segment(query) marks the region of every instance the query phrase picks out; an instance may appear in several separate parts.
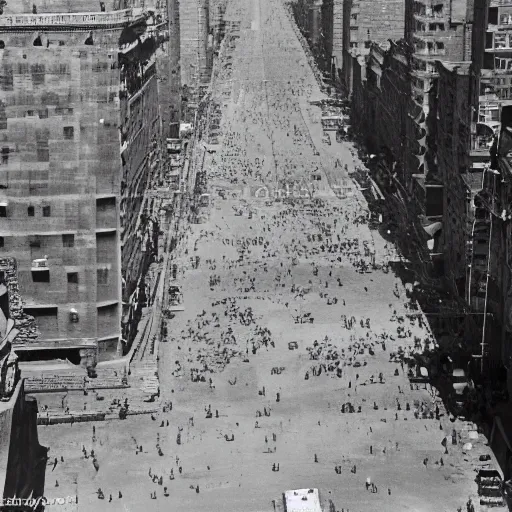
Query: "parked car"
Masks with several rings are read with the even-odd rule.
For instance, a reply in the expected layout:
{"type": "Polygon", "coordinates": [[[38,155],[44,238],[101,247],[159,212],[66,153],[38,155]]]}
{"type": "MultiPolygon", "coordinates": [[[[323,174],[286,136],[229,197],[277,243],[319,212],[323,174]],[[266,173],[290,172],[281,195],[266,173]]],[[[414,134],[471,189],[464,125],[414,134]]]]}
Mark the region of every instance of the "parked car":
{"type": "Polygon", "coordinates": [[[474,385],[472,381],[467,377],[465,371],[459,368],[453,369],[451,378],[452,388],[453,391],[456,395],[461,396],[465,393],[467,388],[469,388],[469,390],[474,389],[474,385]]]}
{"type": "Polygon", "coordinates": [[[322,138],[322,142],[327,144],[330,145],[331,145],[331,140],[329,134],[324,133],[324,134],[322,138]]]}

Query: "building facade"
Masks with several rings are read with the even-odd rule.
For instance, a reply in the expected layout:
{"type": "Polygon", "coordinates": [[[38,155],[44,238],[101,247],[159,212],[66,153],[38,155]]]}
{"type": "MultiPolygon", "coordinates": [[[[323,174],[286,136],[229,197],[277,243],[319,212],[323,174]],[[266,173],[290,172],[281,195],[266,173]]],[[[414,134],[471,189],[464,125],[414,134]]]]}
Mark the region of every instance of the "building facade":
{"type": "Polygon", "coordinates": [[[166,5],[146,11],[138,1],[107,0],[100,2],[48,0],[41,6],[26,2],[9,2],[0,18],[0,128],[2,140],[2,156],[0,171],[0,253],[15,257],[18,262],[19,288],[25,302],[25,311],[36,319],[40,334],[36,343],[24,342],[16,348],[22,358],[51,359],[55,354],[86,366],[121,355],[128,347],[135,333],[134,324],[144,302],[141,280],[154,257],[158,227],[155,217],[155,201],[146,192],[150,183],[159,177],[162,139],[159,90],[156,63],[158,51],[168,38],[166,5]]]}
{"type": "Polygon", "coordinates": [[[372,43],[376,43],[387,48],[390,40],[395,41],[402,39],[404,34],[405,14],[405,5],[403,0],[392,0],[384,2],[374,2],[367,0],[343,0],[343,27],[342,31],[343,45],[342,83],[345,94],[350,97],[353,83],[352,70],[353,57],[369,55],[372,43]]]}
{"type": "Polygon", "coordinates": [[[205,88],[209,83],[211,72],[211,61],[209,49],[209,43],[211,44],[209,21],[209,0],[191,0],[179,2],[180,36],[181,80],[184,91],[185,103],[195,108],[199,101],[205,88]]]}

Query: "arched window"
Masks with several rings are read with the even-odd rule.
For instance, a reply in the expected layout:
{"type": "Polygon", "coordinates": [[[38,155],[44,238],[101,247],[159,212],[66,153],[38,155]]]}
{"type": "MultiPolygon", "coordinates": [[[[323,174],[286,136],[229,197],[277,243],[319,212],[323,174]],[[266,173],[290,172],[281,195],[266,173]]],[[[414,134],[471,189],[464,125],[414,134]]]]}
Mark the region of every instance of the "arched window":
{"type": "Polygon", "coordinates": [[[39,34],[34,41],[33,44],[33,46],[40,46],[38,47],[42,46],[42,42],[41,37],[39,34]]]}
{"type": "Polygon", "coordinates": [[[90,32],[88,38],[86,39],[84,44],[87,45],[94,45],[93,36],[92,32],[90,32]]]}

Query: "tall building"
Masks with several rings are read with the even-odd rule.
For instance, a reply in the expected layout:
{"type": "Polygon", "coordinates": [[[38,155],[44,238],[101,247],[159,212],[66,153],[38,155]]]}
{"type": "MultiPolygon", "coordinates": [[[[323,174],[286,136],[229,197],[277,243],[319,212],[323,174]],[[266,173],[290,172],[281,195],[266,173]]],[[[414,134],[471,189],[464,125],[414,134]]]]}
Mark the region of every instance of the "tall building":
{"type": "Polygon", "coordinates": [[[208,44],[210,40],[209,35],[209,0],[186,0],[179,2],[180,31],[181,79],[185,98],[188,104],[196,105],[202,96],[202,92],[208,85],[210,79],[211,69],[208,44]]]}
{"type": "Polygon", "coordinates": [[[166,4],[144,9],[140,0],[47,0],[43,2],[36,1],[7,2],[0,17],[0,135],[2,142],[0,169],[0,254],[15,257],[18,263],[19,290],[25,302],[24,311],[34,317],[40,333],[38,340],[26,340],[14,346],[21,360],[62,358],[89,367],[122,354],[128,347],[135,333],[137,319],[144,304],[144,276],[155,255],[158,226],[155,216],[156,201],[147,191],[151,182],[159,178],[162,135],[156,64],[157,51],[166,40],[166,4]]]}
{"type": "Polygon", "coordinates": [[[343,63],[343,6],[344,0],[333,0],[332,33],[332,52],[330,56],[333,69],[333,74],[335,77],[336,81],[339,85],[341,78],[341,74],[343,63]]]}
{"type": "Polygon", "coordinates": [[[350,96],[352,92],[352,58],[361,55],[365,57],[369,55],[372,42],[389,46],[389,40],[396,41],[402,39],[404,34],[405,12],[404,0],[391,0],[376,2],[369,0],[343,0],[343,63],[342,82],[345,93],[350,96]]]}
{"type": "Polygon", "coordinates": [[[470,166],[469,153],[471,126],[471,110],[472,76],[470,72],[471,62],[451,63],[436,61],[436,69],[438,77],[436,86],[437,96],[436,154],[439,178],[444,185],[442,231],[441,237],[445,250],[443,256],[444,274],[447,278],[452,290],[465,298],[468,258],[468,244],[471,227],[468,222],[470,218],[468,195],[473,184],[468,170],[470,166]]]}
{"type": "Polygon", "coordinates": [[[435,134],[432,129],[435,124],[435,112],[431,111],[429,103],[432,97],[434,81],[437,75],[435,61],[459,62],[471,60],[473,11],[473,2],[469,0],[436,1],[426,0],[406,0],[406,12],[405,39],[412,49],[411,66],[412,97],[410,134],[408,138],[409,148],[406,166],[409,171],[405,184],[412,194],[419,197],[428,197],[430,184],[436,186],[441,182],[436,176],[435,134]]]}

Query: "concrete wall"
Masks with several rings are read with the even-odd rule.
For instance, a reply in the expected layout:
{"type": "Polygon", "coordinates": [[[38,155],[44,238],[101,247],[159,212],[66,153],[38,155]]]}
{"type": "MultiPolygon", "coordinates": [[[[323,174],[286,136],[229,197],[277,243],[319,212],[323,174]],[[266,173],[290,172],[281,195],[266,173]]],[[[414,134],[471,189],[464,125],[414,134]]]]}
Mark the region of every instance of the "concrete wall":
{"type": "MultiPolygon", "coordinates": [[[[39,308],[55,308],[41,310],[41,341],[74,338],[94,338],[96,334],[97,266],[96,229],[106,227],[103,219],[98,227],[96,212],[98,196],[118,196],[120,191],[119,122],[119,72],[116,53],[88,47],[76,48],[75,44],[85,38],[84,34],[71,33],[67,44],[73,47],[32,47],[32,34],[20,35],[1,34],[7,45],[1,56],[0,66],[7,124],[2,131],[2,145],[10,150],[8,161],[2,164],[5,189],[1,193],[7,203],[7,217],[0,220],[0,232],[4,239],[4,247],[0,252],[17,258],[20,293],[37,318],[39,308]],[[32,260],[48,256],[49,282],[34,282],[34,274],[31,270],[32,260]],[[76,324],[71,323],[69,313],[71,306],[78,311],[81,320],[76,324]],[[78,274],[72,283],[67,277],[70,273],[78,274]]],[[[116,298],[120,272],[114,266],[111,270],[112,298],[116,298]]],[[[117,216],[110,219],[109,227],[114,230],[120,229],[117,216]]],[[[119,335],[119,325],[113,321],[110,333],[119,335]]],[[[114,240],[108,250],[114,255],[119,249],[114,240]]],[[[101,35],[108,40],[117,34],[111,33],[101,35]]]]}

